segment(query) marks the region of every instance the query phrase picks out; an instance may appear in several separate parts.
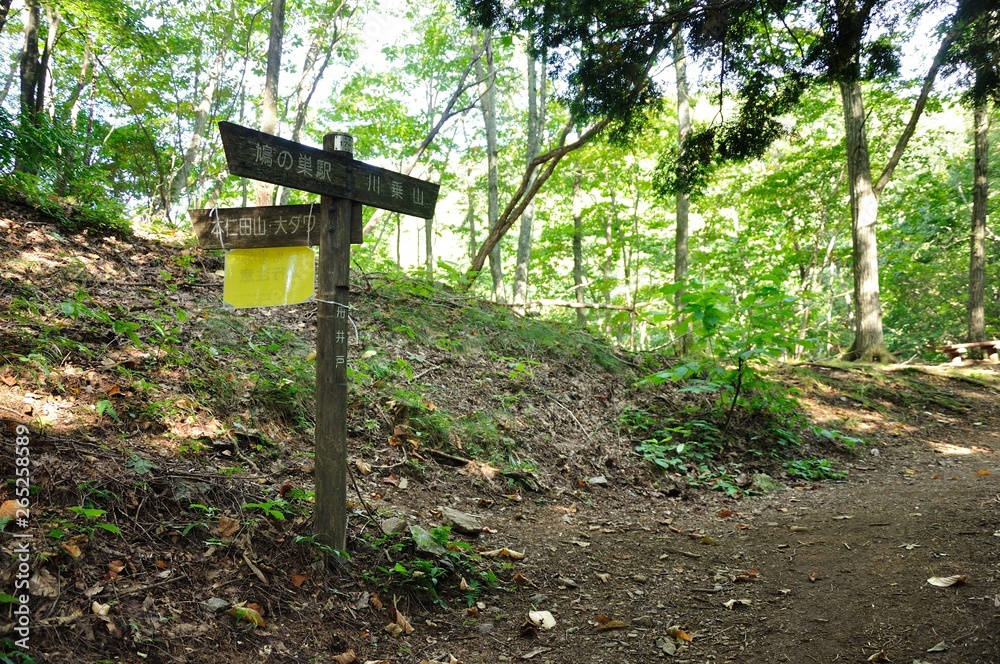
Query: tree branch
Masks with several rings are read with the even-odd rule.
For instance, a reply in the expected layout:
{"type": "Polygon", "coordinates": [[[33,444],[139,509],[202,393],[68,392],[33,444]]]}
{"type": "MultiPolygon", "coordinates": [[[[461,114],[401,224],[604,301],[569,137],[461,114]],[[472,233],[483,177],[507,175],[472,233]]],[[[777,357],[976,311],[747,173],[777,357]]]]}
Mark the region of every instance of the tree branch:
{"type": "Polygon", "coordinates": [[[476,277],[482,269],[489,254],[513,225],[544,183],[553,173],[560,160],[567,154],[583,146],[610,123],[610,118],[604,118],[586,130],[571,144],[564,143],[574,124],[572,118],[564,127],[557,147],[535,158],[526,169],[520,185],[498,220],[496,226],[492,228],[477,253],[468,274],[466,289],[470,288],[476,277]],[[535,171],[544,165],[544,170],[532,181],[535,171]]]}
{"type": "MultiPolygon", "coordinates": [[[[455,106],[463,94],[479,82],[470,83],[466,82],[476,63],[483,55],[486,48],[485,39],[475,52],[464,70],[453,93],[441,112],[440,116],[418,147],[409,164],[402,171],[404,175],[409,175],[419,162],[424,153],[450,119],[465,112],[475,106],[469,106],[456,110],[455,106]]],[[[363,232],[366,236],[371,233],[377,225],[384,213],[382,209],[377,209],[364,228],[363,232]]]]}
{"type": "Polygon", "coordinates": [[[883,190],[890,180],[896,167],[900,161],[908,143],[915,131],[917,123],[925,107],[935,79],[938,72],[944,61],[951,46],[958,35],[958,31],[953,29],[946,34],[926,76],[919,96],[917,100],[908,123],[897,143],[893,153],[878,180],[873,187],[875,196],[879,199],[883,190]]]}

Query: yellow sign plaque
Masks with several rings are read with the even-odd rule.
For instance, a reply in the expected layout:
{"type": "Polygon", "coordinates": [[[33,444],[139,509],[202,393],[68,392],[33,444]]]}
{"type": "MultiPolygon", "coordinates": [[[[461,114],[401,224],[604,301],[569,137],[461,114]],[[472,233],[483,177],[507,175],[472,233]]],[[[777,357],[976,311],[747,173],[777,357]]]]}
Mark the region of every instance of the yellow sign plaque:
{"type": "Polygon", "coordinates": [[[223,297],[224,302],[237,308],[276,306],[295,304],[308,300],[314,294],[315,264],[315,254],[310,247],[277,247],[275,248],[237,249],[226,252],[223,297]]]}

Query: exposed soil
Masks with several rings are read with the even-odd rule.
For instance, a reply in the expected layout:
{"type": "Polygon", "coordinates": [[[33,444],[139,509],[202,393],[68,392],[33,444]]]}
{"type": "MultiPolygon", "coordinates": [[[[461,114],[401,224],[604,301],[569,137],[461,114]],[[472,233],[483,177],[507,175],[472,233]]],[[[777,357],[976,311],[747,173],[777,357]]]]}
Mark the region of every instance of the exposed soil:
{"type": "MultiPolygon", "coordinates": [[[[658,471],[633,451],[637,440],[620,425],[623,409],[658,405],[678,409],[695,398],[670,388],[635,390],[639,359],[622,356],[613,371],[585,359],[523,352],[533,363],[512,371],[511,355],[484,350],[504,332],[473,328],[466,345],[447,349],[404,334],[398,315],[429,306],[444,310],[442,320],[467,317],[469,302],[390,298],[371,275],[356,281],[353,356],[375,347],[390,358],[407,358],[415,371],[402,383],[448,413],[488,413],[515,444],[503,476],[408,442],[407,413],[383,394],[378,380],[352,393],[348,443],[358,491],[351,491],[350,562],[327,561],[294,538],[310,534],[311,507],[305,502],[281,521],[244,506],[312,487],[311,436],[282,417],[251,413],[256,429],[235,430],[232,416],[199,405],[191,368],[160,363],[152,336],[139,348],[120,334],[97,339],[96,327],[52,319],[94,352],[57,355],[48,374],[10,357],[26,354],[33,323],[12,319],[16,298],[46,297],[54,309],[84,287],[95,302],[122,303],[133,312],[178,305],[190,313],[181,343],[200,338],[221,318],[219,258],[150,239],[112,239],[62,232],[18,208],[0,209],[0,309],[10,315],[0,320],[0,440],[0,502],[14,496],[14,443],[17,424],[30,426],[33,496],[31,523],[0,532],[0,591],[15,594],[15,545],[30,542],[32,576],[30,656],[39,662],[349,662],[352,649],[358,661],[563,662],[921,662],[963,664],[1000,662],[1000,411],[995,366],[867,368],[808,365],[776,371],[772,378],[798,390],[797,398],[815,426],[865,439],[855,450],[817,435],[805,440],[801,455],[834,458],[849,472],[845,480],[808,483],[789,477],[777,461],[747,455],[747,434],[725,449],[748,474],[767,472],[782,486],[754,496],[743,479],[739,497],[686,485],[681,476],[658,471]],[[485,559],[474,566],[494,571],[499,581],[468,610],[457,573],[442,576],[439,595],[448,608],[377,570],[423,557],[404,536],[376,537],[379,519],[393,514],[428,530],[440,524],[443,505],[477,516],[487,529],[477,537],[451,534],[480,552],[504,548],[525,554],[524,559],[485,559]],[[179,412],[116,422],[94,410],[105,399],[125,415],[131,403],[149,405],[134,383],[154,379],[179,412]],[[256,627],[225,612],[239,601],[256,604],[265,625],[256,627]],[[529,611],[550,611],[556,626],[548,630],[525,626],[529,611]],[[67,510],[89,504],[107,511],[94,522],[67,510]],[[393,636],[394,604],[414,631],[393,636]],[[945,588],[929,584],[928,578],[960,575],[963,580],[945,588]],[[115,525],[121,536],[92,526],[97,521],[115,525]]],[[[274,310],[239,312],[246,329],[281,325],[311,344],[315,315],[311,304],[274,310]]],[[[18,639],[12,631],[13,605],[0,606],[0,639],[18,639]]],[[[748,414],[734,421],[737,431],[756,431],[760,423],[748,414]]],[[[472,453],[450,446],[451,457],[472,453]]]]}

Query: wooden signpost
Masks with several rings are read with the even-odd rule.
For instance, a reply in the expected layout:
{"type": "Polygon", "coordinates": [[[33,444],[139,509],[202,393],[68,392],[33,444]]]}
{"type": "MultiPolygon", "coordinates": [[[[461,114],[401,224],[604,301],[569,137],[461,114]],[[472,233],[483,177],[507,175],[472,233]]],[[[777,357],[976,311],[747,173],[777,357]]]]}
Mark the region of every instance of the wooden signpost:
{"type": "Polygon", "coordinates": [[[230,173],[322,195],[320,205],[190,210],[192,223],[201,245],[208,248],[237,249],[319,245],[317,304],[317,403],[315,443],[315,498],[314,529],[327,545],[342,551],[346,546],[347,503],[347,369],[350,245],[362,243],[361,206],[366,205],[427,219],[433,216],[440,186],[353,159],[353,139],[345,133],[326,134],[322,150],[293,142],[227,122],[218,123],[230,173]]]}

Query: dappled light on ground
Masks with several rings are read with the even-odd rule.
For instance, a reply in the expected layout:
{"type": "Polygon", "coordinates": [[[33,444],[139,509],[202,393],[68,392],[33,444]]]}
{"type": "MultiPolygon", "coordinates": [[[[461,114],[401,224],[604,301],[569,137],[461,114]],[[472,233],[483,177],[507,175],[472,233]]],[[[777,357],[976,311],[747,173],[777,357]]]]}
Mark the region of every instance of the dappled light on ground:
{"type": "MultiPolygon", "coordinates": [[[[70,247],[35,229],[61,251],[145,256],[142,268],[112,282],[87,271],[40,268],[26,280],[10,269],[22,247],[0,251],[0,302],[11,324],[0,327],[0,443],[20,425],[29,427],[35,491],[30,525],[0,527],[0,550],[9,554],[12,532],[31,536],[38,622],[31,638],[41,661],[293,662],[311,661],[381,661],[397,664],[456,660],[468,664],[526,660],[577,663],[675,661],[762,664],[786,661],[878,661],[996,664],[1000,659],[995,598],[1000,597],[1000,476],[998,392],[985,380],[912,367],[892,372],[853,366],[774,367],[766,377],[777,388],[798,390],[779,412],[738,408],[724,433],[710,397],[680,391],[674,383],[639,389],[640,361],[571,328],[511,316],[505,309],[371,275],[353,292],[350,348],[348,552],[337,556],[312,537],[314,459],[314,307],[229,312],[219,306],[218,256],[141,241],[106,244],[81,235],[66,236],[70,247]],[[964,578],[944,588],[928,583],[928,578],[964,578]]],[[[0,481],[14,476],[10,455],[0,455],[0,481]]],[[[0,506],[11,494],[0,483],[0,506]]]]}
{"type": "Polygon", "coordinates": [[[947,442],[927,441],[927,445],[936,452],[943,455],[950,456],[987,455],[995,454],[993,450],[989,448],[974,446],[965,446],[947,442]]]}

